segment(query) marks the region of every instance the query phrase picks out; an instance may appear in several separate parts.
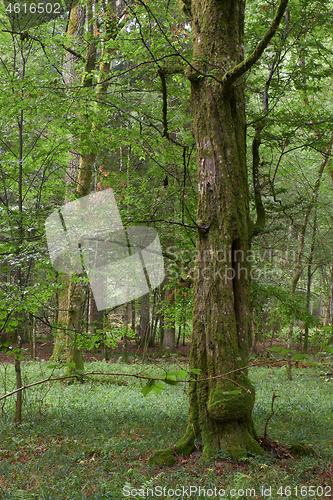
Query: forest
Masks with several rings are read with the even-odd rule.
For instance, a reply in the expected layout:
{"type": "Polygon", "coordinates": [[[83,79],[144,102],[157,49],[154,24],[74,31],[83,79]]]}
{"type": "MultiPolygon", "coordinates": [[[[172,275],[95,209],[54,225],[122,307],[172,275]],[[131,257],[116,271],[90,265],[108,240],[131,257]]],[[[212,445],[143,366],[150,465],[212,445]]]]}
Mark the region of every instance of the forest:
{"type": "Polygon", "coordinates": [[[218,498],[242,500],[333,499],[333,102],[333,0],[2,0],[0,8],[0,499],[85,500],[140,498],[188,499],[218,498]]]}

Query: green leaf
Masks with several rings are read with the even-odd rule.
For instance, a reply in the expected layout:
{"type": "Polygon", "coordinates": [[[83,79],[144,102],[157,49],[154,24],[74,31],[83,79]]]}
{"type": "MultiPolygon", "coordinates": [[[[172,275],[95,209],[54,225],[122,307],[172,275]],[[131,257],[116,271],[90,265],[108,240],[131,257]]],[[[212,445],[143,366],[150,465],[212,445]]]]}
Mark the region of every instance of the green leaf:
{"type": "Polygon", "coordinates": [[[184,380],[186,377],[188,372],[185,370],[181,370],[177,372],[176,371],[176,375],[178,379],[179,380],[184,380]]]}
{"type": "Polygon", "coordinates": [[[153,385],[150,381],[148,384],[143,387],[142,388],[140,392],[146,397],[149,393],[150,392],[151,392],[153,388],[153,385]]]}
{"type": "Polygon", "coordinates": [[[164,388],[164,383],[160,382],[154,381],[152,385],[152,389],[155,394],[159,394],[164,388]]]}
{"type": "Polygon", "coordinates": [[[199,375],[201,374],[201,369],[192,368],[190,371],[194,374],[199,375]]]}
{"type": "Polygon", "coordinates": [[[172,379],[173,376],[176,378],[172,380],[182,380],[186,378],[188,372],[185,370],[178,370],[180,371],[169,372],[166,374],[167,378],[172,379]]]}
{"type": "Polygon", "coordinates": [[[305,354],[299,353],[294,355],[293,354],[292,359],[297,361],[300,360],[304,359],[309,355],[305,354]]]}
{"type": "Polygon", "coordinates": [[[241,389],[237,389],[239,390],[228,391],[222,392],[222,394],[227,395],[238,395],[242,392],[241,389]]]}
{"type": "Polygon", "coordinates": [[[170,385],[177,385],[177,379],[175,374],[173,373],[175,372],[168,372],[170,373],[166,373],[165,378],[164,377],[165,383],[166,383],[170,385]]]}
{"type": "Polygon", "coordinates": [[[295,352],[289,349],[283,348],[282,348],[281,351],[282,354],[289,354],[295,352]]]}
{"type": "Polygon", "coordinates": [[[325,346],[325,348],[323,350],[327,352],[333,353],[333,347],[329,346],[325,346]]]}
{"type": "Polygon", "coordinates": [[[23,359],[27,358],[26,357],[25,353],[21,352],[18,352],[18,353],[14,355],[15,359],[19,360],[20,361],[23,359]]]}
{"type": "Polygon", "coordinates": [[[173,386],[178,384],[178,382],[176,380],[168,379],[166,377],[165,382],[166,384],[173,385],[173,386]]]}

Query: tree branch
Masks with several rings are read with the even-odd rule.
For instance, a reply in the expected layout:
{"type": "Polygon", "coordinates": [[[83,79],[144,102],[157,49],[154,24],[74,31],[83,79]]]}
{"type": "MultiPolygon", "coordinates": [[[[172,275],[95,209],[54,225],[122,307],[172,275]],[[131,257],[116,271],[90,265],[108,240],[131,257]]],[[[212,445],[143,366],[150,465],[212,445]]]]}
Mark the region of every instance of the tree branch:
{"type": "Polygon", "coordinates": [[[162,108],[163,122],[163,126],[164,128],[162,136],[163,137],[169,138],[168,126],[167,115],[167,89],[165,73],[160,69],[159,69],[158,73],[160,77],[162,86],[162,90],[163,102],[162,108]]]}
{"type": "Polygon", "coordinates": [[[254,194],[255,203],[257,218],[253,228],[251,232],[251,237],[252,237],[258,234],[264,229],[266,220],[265,208],[262,201],[260,184],[259,177],[259,171],[260,157],[259,150],[261,143],[261,135],[262,125],[259,125],[255,130],[255,134],[252,145],[252,154],[253,158],[252,171],[254,194]]]}
{"type": "Polygon", "coordinates": [[[268,423],[275,413],[274,406],[274,402],[276,398],[281,397],[278,395],[274,393],[276,392],[273,392],[271,406],[271,412],[266,421],[264,432],[263,443],[266,444],[267,442],[267,431],[268,423]]]}
{"type": "Polygon", "coordinates": [[[85,372],[78,372],[72,375],[66,375],[55,377],[51,376],[33,383],[27,384],[5,394],[0,397],[0,401],[29,388],[49,382],[70,380],[68,379],[78,378],[90,375],[107,376],[115,376],[130,377],[142,380],[153,381],[167,382],[171,380],[178,384],[180,383],[197,382],[195,383],[223,378],[227,375],[241,371],[248,368],[260,366],[266,362],[256,362],[240,368],[235,369],[223,374],[205,378],[193,378],[191,371],[187,371],[190,376],[190,379],[175,380],[167,378],[168,372],[166,371],[164,377],[156,377],[148,374],[148,375],[135,374],[116,372],[115,373],[95,371],[85,372]]]}
{"type": "Polygon", "coordinates": [[[233,83],[251,68],[259,59],[278,29],[281,20],[287,7],[289,0],[281,0],[279,5],[274,19],[270,27],[264,36],[261,40],[257,45],[255,49],[249,57],[236,66],[230,71],[222,77],[222,83],[229,86],[233,83]]]}
{"type": "Polygon", "coordinates": [[[86,60],[83,55],[82,55],[74,50],[68,47],[63,44],[60,44],[66,51],[73,55],[77,58],[83,61],[87,61],[86,60]]]}

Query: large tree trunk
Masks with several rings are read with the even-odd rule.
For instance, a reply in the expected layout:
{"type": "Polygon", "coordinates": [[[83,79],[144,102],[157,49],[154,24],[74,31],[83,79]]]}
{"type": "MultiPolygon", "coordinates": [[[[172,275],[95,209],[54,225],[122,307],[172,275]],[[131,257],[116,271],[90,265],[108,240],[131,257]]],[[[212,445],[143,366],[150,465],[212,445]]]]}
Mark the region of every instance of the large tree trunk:
{"type": "MultiPolygon", "coordinates": [[[[83,370],[83,357],[81,352],[76,346],[77,335],[82,331],[82,327],[85,299],[86,299],[87,289],[82,280],[73,280],[69,280],[67,299],[68,311],[66,319],[66,330],[71,336],[66,335],[66,361],[71,364],[68,369],[68,373],[76,372],[74,370],[83,370]]],[[[88,88],[92,86],[92,73],[95,69],[96,63],[96,49],[97,41],[94,34],[93,13],[95,7],[93,0],[89,0],[85,9],[79,5],[72,8],[69,29],[70,35],[78,35],[81,24],[80,19],[86,10],[86,21],[88,34],[90,35],[87,50],[84,72],[82,78],[82,87],[88,88]]],[[[80,197],[88,195],[91,189],[91,181],[93,168],[96,157],[95,145],[91,148],[80,154],[75,190],[80,197]]],[[[99,85],[97,93],[97,101],[106,95],[109,81],[106,77],[110,70],[109,54],[109,50],[103,42],[101,58],[99,64],[99,85]]],[[[105,12],[105,28],[104,39],[106,42],[115,37],[116,37],[118,24],[116,14],[116,1],[112,0],[108,13],[105,12]]],[[[99,125],[93,124],[92,130],[96,133],[99,129],[99,125]]],[[[87,117],[83,116],[79,118],[83,121],[87,117]]]]}
{"type": "MultiPolygon", "coordinates": [[[[191,82],[193,125],[197,149],[199,199],[197,219],[198,230],[197,243],[196,277],[193,311],[193,326],[190,361],[190,368],[200,368],[201,374],[196,378],[205,380],[190,383],[190,403],[188,427],[184,437],[175,447],[177,453],[190,454],[195,446],[202,448],[203,458],[209,459],[222,449],[233,458],[240,458],[249,452],[262,453],[256,438],[251,417],[255,397],[254,388],[247,376],[249,341],[250,304],[249,291],[250,286],[248,258],[249,246],[249,203],[247,170],[246,166],[245,103],[242,81],[238,81],[233,85],[223,85],[211,77],[205,77],[208,73],[220,80],[227,70],[242,62],[244,42],[243,38],[245,2],[237,0],[192,0],[191,7],[192,14],[193,64],[200,74],[192,69],[187,75],[191,82]],[[238,395],[227,393],[240,390],[238,395]]],[[[151,463],[172,463],[174,456],[170,451],[161,451],[152,456],[151,463]]]]}
{"type": "Polygon", "coordinates": [[[281,0],[270,28],[247,59],[243,61],[245,1],[241,0],[183,0],[184,10],[192,19],[193,61],[187,72],[191,85],[193,125],[197,149],[198,177],[197,252],[193,312],[193,325],[190,362],[190,367],[201,370],[196,382],[190,382],[189,396],[190,404],[188,425],[185,435],[174,448],[156,452],[150,459],[151,464],[172,464],[175,460],[174,450],[179,454],[190,454],[196,446],[202,449],[204,459],[211,459],[220,449],[237,459],[250,452],[260,454],[262,450],[256,438],[252,420],[252,411],[255,398],[254,388],[247,376],[250,322],[249,231],[249,203],[247,170],[246,166],[245,103],[242,77],[260,57],[274,35],[288,4],[288,0],[281,0]]]}
{"type": "MultiPolygon", "coordinates": [[[[227,451],[234,459],[246,455],[248,451],[260,453],[261,449],[255,438],[251,416],[255,398],[254,388],[247,377],[246,369],[238,370],[248,365],[250,306],[249,292],[250,287],[248,257],[249,253],[249,207],[248,180],[246,163],[245,108],[244,90],[241,81],[227,88],[211,78],[202,78],[191,74],[192,105],[198,164],[198,184],[199,190],[196,280],[194,293],[193,326],[190,366],[202,369],[198,378],[217,377],[207,381],[192,383],[190,390],[190,407],[189,422],[186,440],[192,435],[202,441],[203,458],[210,458],[221,449],[227,451]],[[226,394],[237,389],[241,392],[237,395],[226,394]]],[[[244,1],[233,1],[203,2],[197,0],[192,2],[194,58],[203,73],[211,73],[222,65],[233,67],[243,61],[244,1]]]]}

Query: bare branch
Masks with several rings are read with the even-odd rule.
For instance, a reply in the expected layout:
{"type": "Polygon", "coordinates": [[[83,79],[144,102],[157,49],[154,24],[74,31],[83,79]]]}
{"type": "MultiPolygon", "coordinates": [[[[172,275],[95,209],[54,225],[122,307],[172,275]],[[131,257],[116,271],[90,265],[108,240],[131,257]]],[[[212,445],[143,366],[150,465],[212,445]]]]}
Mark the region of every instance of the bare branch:
{"type": "Polygon", "coordinates": [[[163,125],[164,128],[162,136],[168,138],[169,136],[168,128],[167,113],[167,89],[165,73],[160,69],[158,73],[160,77],[162,86],[163,106],[162,105],[163,125]]]}

